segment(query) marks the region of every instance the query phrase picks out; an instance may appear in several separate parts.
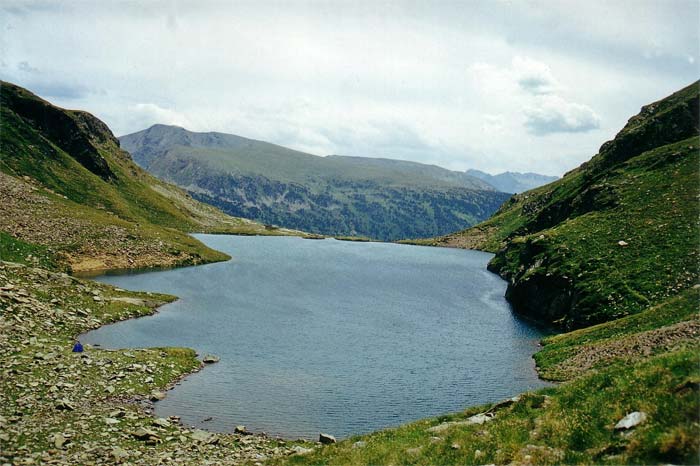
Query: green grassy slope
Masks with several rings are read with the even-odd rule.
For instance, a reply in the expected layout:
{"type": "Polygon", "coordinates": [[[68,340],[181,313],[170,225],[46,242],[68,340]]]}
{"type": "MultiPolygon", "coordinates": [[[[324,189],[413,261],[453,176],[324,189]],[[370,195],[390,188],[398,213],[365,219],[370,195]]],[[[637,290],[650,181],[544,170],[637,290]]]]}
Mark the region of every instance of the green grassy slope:
{"type": "Polygon", "coordinates": [[[198,199],[214,205],[231,214],[323,234],[364,236],[386,240],[440,234],[471,225],[488,217],[508,196],[475,177],[434,166],[398,160],[337,156],[319,157],[272,144],[220,133],[194,133],[178,127],[155,125],[149,129],[119,138],[125,149],[130,151],[137,162],[160,178],[175,183],[188,190],[198,199]]]}
{"type": "MultiPolygon", "coordinates": [[[[184,264],[226,259],[226,255],[213,251],[186,234],[192,231],[266,233],[262,225],[228,216],[189,197],[184,191],[153,178],[133,163],[128,154],[120,149],[118,141],[103,123],[88,113],[58,108],[20,87],[3,81],[0,85],[0,185],[0,229],[20,240],[45,246],[54,246],[60,262],[79,270],[94,268],[184,264]],[[91,245],[97,237],[103,240],[91,245]]],[[[0,257],[12,257],[9,250],[2,250],[0,257]]]]}
{"type": "Polygon", "coordinates": [[[462,232],[423,242],[429,244],[469,247],[487,250],[497,253],[488,267],[509,281],[508,297],[517,311],[531,317],[566,328],[581,327],[636,313],[698,282],[699,194],[698,84],[696,83],[663,100],[645,107],[640,114],[632,118],[614,140],[604,144],[594,158],[555,182],[513,197],[488,221],[462,232]]]}

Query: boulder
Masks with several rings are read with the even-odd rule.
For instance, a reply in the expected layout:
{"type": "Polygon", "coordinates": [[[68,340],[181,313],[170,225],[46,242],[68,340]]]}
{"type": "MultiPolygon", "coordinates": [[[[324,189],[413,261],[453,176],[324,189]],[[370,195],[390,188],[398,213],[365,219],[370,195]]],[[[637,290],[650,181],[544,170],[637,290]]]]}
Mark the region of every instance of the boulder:
{"type": "Polygon", "coordinates": [[[139,427],[138,429],[132,432],[132,436],[139,440],[144,441],[155,441],[159,440],[158,433],[152,430],[143,427],[139,427]]]}
{"type": "Polygon", "coordinates": [[[153,401],[159,401],[165,399],[166,395],[166,393],[161,391],[153,391],[150,396],[150,400],[153,401]]]}
{"type": "Polygon", "coordinates": [[[205,355],[202,361],[203,363],[208,364],[216,363],[220,361],[220,359],[218,356],[209,354],[207,355],[205,355]]]}
{"type": "Polygon", "coordinates": [[[152,421],[153,425],[158,427],[167,428],[171,426],[171,422],[164,418],[157,418],[152,421]]]}
{"type": "Polygon", "coordinates": [[[214,444],[218,443],[219,438],[214,434],[203,430],[198,429],[194,431],[190,436],[193,440],[198,441],[204,444],[214,444]]]}
{"type": "Polygon", "coordinates": [[[452,427],[457,426],[480,425],[484,423],[492,420],[495,416],[491,413],[481,413],[472,416],[464,420],[460,421],[451,421],[445,422],[429,428],[425,430],[430,433],[440,433],[446,431],[452,427]]]}
{"type": "Polygon", "coordinates": [[[60,400],[55,404],[55,408],[58,410],[71,411],[75,410],[75,406],[69,401],[65,399],[61,400],[60,400]]]}
{"type": "Polygon", "coordinates": [[[643,412],[636,411],[627,415],[623,418],[615,425],[614,430],[625,430],[633,428],[642,423],[647,419],[647,415],[643,412]]]}
{"type": "Polygon", "coordinates": [[[312,453],[314,450],[310,448],[306,448],[302,446],[298,445],[292,447],[292,454],[301,455],[312,453]]]}
{"type": "Polygon", "coordinates": [[[111,450],[111,456],[117,461],[119,461],[129,457],[129,452],[122,448],[118,446],[113,446],[111,450]]]}
{"type": "Polygon", "coordinates": [[[66,436],[62,433],[57,433],[55,434],[54,434],[52,439],[54,446],[58,449],[62,449],[64,445],[68,442],[68,437],[66,436]]]}
{"type": "Polygon", "coordinates": [[[328,434],[320,433],[319,438],[319,442],[323,444],[332,444],[337,442],[336,438],[333,436],[328,434]]]}

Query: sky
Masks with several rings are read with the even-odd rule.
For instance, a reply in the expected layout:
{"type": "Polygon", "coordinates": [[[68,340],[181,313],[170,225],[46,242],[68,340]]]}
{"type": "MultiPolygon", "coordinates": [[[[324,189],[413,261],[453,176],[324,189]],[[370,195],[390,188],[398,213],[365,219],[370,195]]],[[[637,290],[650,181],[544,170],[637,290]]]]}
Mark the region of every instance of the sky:
{"type": "Polygon", "coordinates": [[[472,168],[494,173],[508,170],[560,175],[587,160],[642,107],[699,79],[700,0],[510,1],[503,0],[345,1],[25,1],[0,1],[0,78],[21,85],[59,106],[89,111],[107,123],[117,136],[139,131],[157,123],[178,125],[194,131],[219,131],[262,140],[318,155],[332,154],[405,159],[460,170],[472,168]]]}

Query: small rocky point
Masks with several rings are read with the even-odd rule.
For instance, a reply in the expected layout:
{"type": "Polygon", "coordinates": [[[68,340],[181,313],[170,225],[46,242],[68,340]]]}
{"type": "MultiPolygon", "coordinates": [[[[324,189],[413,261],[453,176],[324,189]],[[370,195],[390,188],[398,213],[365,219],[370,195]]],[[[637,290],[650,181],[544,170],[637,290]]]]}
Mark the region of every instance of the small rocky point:
{"type": "Polygon", "coordinates": [[[202,362],[206,364],[211,364],[216,363],[220,361],[220,357],[213,355],[209,354],[205,356],[204,357],[202,361],[202,362]]]}

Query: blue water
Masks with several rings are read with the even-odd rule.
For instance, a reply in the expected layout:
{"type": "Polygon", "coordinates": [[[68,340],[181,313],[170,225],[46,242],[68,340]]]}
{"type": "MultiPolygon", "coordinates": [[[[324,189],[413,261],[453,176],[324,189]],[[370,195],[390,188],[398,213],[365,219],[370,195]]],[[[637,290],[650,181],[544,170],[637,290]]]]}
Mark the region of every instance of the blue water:
{"type": "Polygon", "coordinates": [[[162,308],[156,315],[106,326],[84,336],[84,342],[110,347],[188,346],[202,354],[214,353],[222,360],[187,378],[156,405],[156,416],[180,415],[185,424],[220,431],[231,431],[235,425],[246,425],[249,430],[292,438],[316,438],[320,431],[344,437],[462,409],[470,405],[496,401],[545,384],[537,379],[531,355],[535,352],[541,331],[514,316],[503,296],[506,283],[485,269],[491,255],[483,252],[378,243],[355,243],[332,240],[305,240],[298,238],[197,235],[205,244],[234,256],[232,261],[180,269],[127,275],[107,275],[96,279],[123,288],[177,294],[181,299],[162,308]]]}

